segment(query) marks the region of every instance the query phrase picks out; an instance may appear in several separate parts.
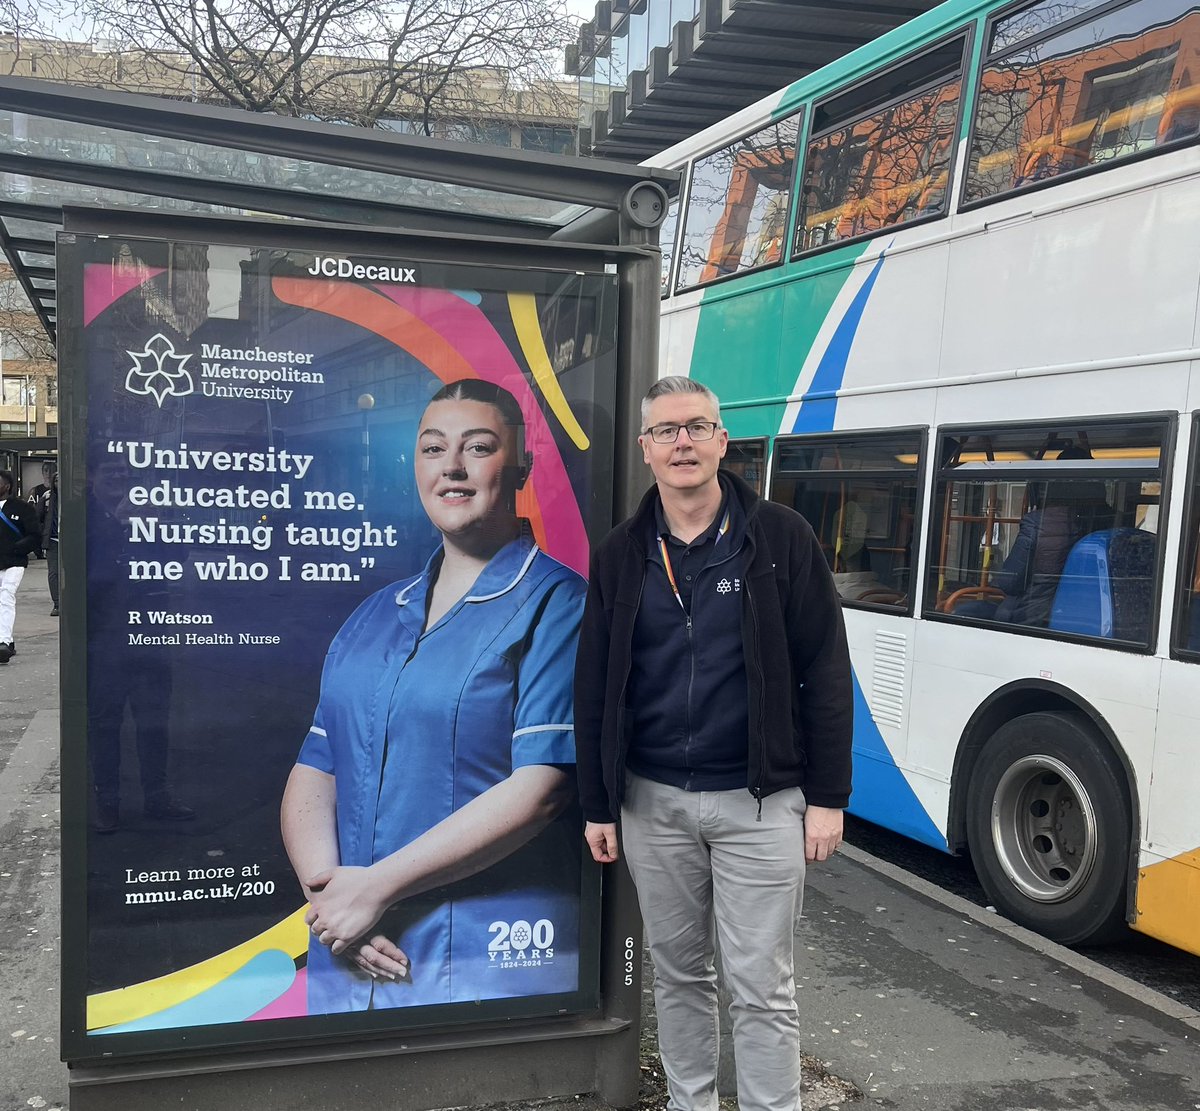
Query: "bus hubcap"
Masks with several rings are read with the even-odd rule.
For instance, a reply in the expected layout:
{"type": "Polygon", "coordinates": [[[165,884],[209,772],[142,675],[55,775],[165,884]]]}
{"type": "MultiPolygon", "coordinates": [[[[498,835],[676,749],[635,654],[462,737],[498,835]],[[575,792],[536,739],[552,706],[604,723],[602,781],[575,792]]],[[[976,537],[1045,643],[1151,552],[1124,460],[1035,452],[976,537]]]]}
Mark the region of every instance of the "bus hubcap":
{"type": "Polygon", "coordinates": [[[1011,764],[997,786],[992,807],[992,836],[999,863],[1011,882],[1023,895],[1037,902],[1054,903],[1071,898],[1087,880],[1095,863],[1097,848],[1097,818],[1090,799],[1078,776],[1062,761],[1046,755],[1030,755],[1011,764]]]}

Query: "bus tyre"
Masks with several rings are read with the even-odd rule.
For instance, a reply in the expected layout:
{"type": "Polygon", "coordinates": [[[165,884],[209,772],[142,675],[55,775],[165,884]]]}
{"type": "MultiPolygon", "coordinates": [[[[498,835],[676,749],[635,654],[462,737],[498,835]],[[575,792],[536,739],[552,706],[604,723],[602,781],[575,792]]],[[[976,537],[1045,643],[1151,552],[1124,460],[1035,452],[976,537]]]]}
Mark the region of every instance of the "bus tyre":
{"type": "Polygon", "coordinates": [[[1123,933],[1132,831],[1124,777],[1115,759],[1082,715],[1064,712],[1036,712],[1013,719],[998,729],[982,750],[970,781],[967,821],[969,847],[980,882],[997,909],[1012,920],[1064,945],[1108,942],[1123,933]]]}

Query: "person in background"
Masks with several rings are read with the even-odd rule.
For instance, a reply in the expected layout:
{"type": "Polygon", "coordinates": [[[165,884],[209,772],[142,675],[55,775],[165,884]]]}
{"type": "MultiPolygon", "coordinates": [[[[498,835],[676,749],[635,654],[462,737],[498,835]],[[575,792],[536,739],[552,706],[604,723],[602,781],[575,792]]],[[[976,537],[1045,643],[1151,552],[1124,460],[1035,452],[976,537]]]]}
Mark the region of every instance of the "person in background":
{"type": "Polygon", "coordinates": [[[49,488],[44,492],[39,502],[39,515],[42,523],[41,534],[41,547],[47,561],[47,582],[52,601],[51,617],[56,617],[60,615],[59,573],[59,500],[57,471],[51,475],[49,488]]]}
{"type": "Polygon", "coordinates": [[[28,556],[37,549],[40,534],[35,506],[14,495],[14,479],[11,471],[0,469],[0,664],[7,664],[16,653],[14,634],[17,590],[28,564],[28,556]]]}
{"type": "Polygon", "coordinates": [[[576,664],[575,695],[577,765],[587,844],[598,863],[618,859],[618,829],[637,893],[654,966],[660,1049],[673,1111],[717,1111],[718,1017],[713,938],[718,941],[730,993],[740,1111],[799,1111],[800,1045],[793,965],[794,920],[800,909],[806,862],[826,860],[839,844],[851,787],[852,682],[846,636],[832,572],[810,525],[790,508],[761,499],[737,476],[718,471],[728,441],[714,393],[691,379],[675,376],[657,381],[643,400],[640,444],[655,481],[634,515],[598,545],[593,560],[576,664]]]}
{"type": "MultiPolygon", "coordinates": [[[[57,470],[55,463],[51,460],[44,460],[41,465],[41,473],[42,481],[33,487],[28,496],[28,500],[38,511],[39,524],[43,523],[45,497],[49,490],[57,470]]],[[[40,544],[35,554],[37,558],[45,558],[44,544],[40,544]]]]}
{"type": "MultiPolygon", "coordinates": [[[[128,727],[132,731],[142,798],[142,817],[157,822],[186,822],[196,819],[196,810],[177,799],[171,786],[170,765],[173,670],[171,661],[161,653],[146,654],[133,663],[126,653],[111,650],[111,645],[126,643],[129,634],[124,612],[93,607],[88,616],[88,664],[87,668],[88,750],[95,800],[94,830],[101,835],[116,834],[121,827],[122,765],[127,765],[122,737],[128,727]]],[[[108,461],[88,471],[89,499],[87,512],[88,592],[95,597],[120,588],[129,580],[125,556],[131,505],[122,495],[120,469],[108,461]]],[[[170,582],[145,584],[152,589],[141,596],[148,608],[167,604],[170,582]]]]}
{"type": "Polygon", "coordinates": [[[56,466],[52,460],[44,460],[40,468],[42,481],[33,487],[29,494],[28,499],[33,505],[38,505],[50,488],[53,477],[56,473],[56,466]]]}
{"type": "MultiPolygon", "coordinates": [[[[1003,600],[967,600],[954,607],[955,615],[1042,628],[1048,626],[1064,566],[1075,543],[1090,531],[1111,526],[1113,515],[1105,499],[1105,484],[1072,476],[1035,487],[1030,507],[1021,517],[1017,535],[1000,568],[993,573],[989,584],[1004,592],[1003,600]]],[[[1056,460],[1066,462],[1092,459],[1090,450],[1070,444],[1059,452],[1056,460]]]]}

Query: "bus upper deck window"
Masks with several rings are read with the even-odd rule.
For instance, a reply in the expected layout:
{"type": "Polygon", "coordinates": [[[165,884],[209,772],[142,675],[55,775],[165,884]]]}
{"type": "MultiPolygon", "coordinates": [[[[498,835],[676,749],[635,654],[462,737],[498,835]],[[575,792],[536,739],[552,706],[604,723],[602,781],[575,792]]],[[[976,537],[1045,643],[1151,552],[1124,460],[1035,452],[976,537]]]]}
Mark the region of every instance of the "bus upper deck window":
{"type": "Polygon", "coordinates": [[[680,239],[676,290],[702,285],[719,278],[780,262],[782,256],[800,116],[794,114],[695,161],[680,239]]]}
{"type": "Polygon", "coordinates": [[[797,232],[797,253],[864,236],[917,219],[945,213],[960,108],[963,41],[961,37],[942,44],[816,107],[813,134],[807,146],[803,175],[801,220],[797,232]]]}
{"type": "Polygon", "coordinates": [[[1109,164],[1200,135],[1200,87],[1193,59],[1200,28],[1200,13],[1189,0],[1143,0],[1090,17],[1090,0],[1052,0],[1011,16],[994,26],[990,55],[980,78],[964,196],[967,203],[985,200],[1064,175],[1109,164]]]}

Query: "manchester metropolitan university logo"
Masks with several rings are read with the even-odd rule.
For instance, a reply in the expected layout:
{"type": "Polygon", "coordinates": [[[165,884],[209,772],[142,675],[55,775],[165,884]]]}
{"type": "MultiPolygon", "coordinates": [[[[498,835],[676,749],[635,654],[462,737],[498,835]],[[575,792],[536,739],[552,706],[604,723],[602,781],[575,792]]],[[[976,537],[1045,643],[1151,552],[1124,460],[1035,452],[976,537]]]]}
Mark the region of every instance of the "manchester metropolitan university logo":
{"type": "Polygon", "coordinates": [[[194,393],[194,382],[185,365],[192,357],[190,353],[182,355],[177,354],[171,341],[160,332],[149,339],[141,352],[126,351],[135,362],[127,374],[125,389],[134,394],[153,396],[160,408],[166,396],[184,397],[194,393]]]}

